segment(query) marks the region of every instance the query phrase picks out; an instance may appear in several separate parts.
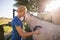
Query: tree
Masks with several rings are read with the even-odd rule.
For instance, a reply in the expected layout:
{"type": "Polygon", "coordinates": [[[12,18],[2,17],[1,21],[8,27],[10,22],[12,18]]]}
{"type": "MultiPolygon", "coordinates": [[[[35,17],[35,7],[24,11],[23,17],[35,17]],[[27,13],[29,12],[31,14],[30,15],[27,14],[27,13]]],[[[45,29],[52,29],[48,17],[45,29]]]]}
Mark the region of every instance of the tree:
{"type": "Polygon", "coordinates": [[[38,0],[14,0],[17,1],[15,5],[14,3],[14,6],[25,5],[26,6],[28,10],[32,11],[36,11],[38,8],[37,7],[37,3],[40,1],[38,0]]]}

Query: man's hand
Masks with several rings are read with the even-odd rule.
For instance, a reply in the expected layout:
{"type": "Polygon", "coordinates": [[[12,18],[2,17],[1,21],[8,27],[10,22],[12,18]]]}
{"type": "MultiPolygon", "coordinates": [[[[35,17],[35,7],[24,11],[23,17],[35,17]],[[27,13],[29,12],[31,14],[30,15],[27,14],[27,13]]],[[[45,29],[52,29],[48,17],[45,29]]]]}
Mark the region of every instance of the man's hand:
{"type": "Polygon", "coordinates": [[[40,32],[40,30],[36,30],[35,32],[34,30],[34,34],[39,34],[40,32]]]}

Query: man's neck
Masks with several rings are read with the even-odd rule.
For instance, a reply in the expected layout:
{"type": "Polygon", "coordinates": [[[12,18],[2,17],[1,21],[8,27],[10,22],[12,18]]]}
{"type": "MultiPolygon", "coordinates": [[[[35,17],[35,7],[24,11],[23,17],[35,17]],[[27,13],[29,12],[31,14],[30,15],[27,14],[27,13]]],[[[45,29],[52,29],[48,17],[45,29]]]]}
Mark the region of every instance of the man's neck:
{"type": "Polygon", "coordinates": [[[22,17],[17,15],[18,18],[20,18],[22,17]]]}

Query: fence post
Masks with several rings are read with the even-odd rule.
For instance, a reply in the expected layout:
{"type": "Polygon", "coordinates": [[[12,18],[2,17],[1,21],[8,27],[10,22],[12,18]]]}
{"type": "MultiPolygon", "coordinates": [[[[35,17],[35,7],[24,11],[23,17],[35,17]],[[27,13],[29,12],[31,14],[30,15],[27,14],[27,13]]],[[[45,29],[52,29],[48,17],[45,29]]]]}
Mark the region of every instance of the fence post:
{"type": "Polygon", "coordinates": [[[0,40],[4,40],[4,34],[3,25],[0,25],[0,40]]]}

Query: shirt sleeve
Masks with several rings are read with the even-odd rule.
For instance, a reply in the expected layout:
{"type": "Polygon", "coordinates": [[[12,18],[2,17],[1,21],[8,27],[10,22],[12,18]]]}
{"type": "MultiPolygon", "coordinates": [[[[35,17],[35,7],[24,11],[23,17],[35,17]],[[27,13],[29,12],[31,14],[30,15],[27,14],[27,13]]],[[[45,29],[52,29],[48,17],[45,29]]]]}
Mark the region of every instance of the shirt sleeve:
{"type": "Polygon", "coordinates": [[[22,27],[22,22],[21,21],[15,20],[14,22],[14,26],[17,27],[18,26],[22,27]]]}

